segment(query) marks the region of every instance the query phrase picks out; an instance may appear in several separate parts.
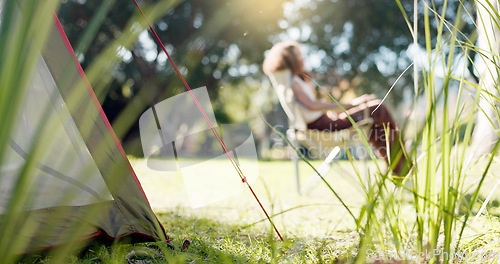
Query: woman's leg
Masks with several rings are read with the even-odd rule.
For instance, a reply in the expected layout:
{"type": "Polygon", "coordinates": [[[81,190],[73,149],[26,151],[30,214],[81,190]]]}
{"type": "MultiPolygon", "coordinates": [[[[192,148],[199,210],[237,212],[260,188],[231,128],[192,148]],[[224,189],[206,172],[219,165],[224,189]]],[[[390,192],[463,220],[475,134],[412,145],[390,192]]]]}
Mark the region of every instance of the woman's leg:
{"type": "Polygon", "coordinates": [[[388,155],[390,154],[391,165],[393,173],[399,176],[403,176],[407,174],[412,165],[410,160],[407,156],[406,150],[404,148],[404,141],[401,137],[399,130],[395,121],[388,109],[380,100],[374,100],[367,103],[367,107],[369,111],[370,115],[374,122],[370,130],[369,141],[376,148],[378,156],[382,157],[388,161],[388,155]],[[389,146],[389,151],[387,151],[387,146],[389,146]]]}
{"type": "Polygon", "coordinates": [[[397,175],[405,175],[411,167],[411,162],[407,158],[403,150],[402,143],[397,125],[391,114],[385,105],[379,100],[373,100],[361,105],[351,108],[345,113],[340,113],[337,117],[330,115],[324,115],[318,120],[308,124],[308,128],[312,129],[334,131],[345,129],[352,126],[347,114],[356,122],[361,120],[368,114],[372,118],[374,122],[370,130],[368,137],[370,143],[375,149],[378,156],[383,158],[388,162],[388,156],[387,145],[390,148],[391,162],[398,162],[393,167],[393,173],[397,175]],[[386,132],[389,134],[387,139],[386,132]]]}

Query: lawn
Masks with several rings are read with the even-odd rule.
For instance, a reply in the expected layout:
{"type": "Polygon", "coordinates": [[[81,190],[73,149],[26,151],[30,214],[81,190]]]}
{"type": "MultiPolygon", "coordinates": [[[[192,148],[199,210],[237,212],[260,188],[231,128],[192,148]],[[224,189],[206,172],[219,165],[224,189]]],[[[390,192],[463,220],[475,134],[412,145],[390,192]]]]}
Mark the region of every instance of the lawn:
{"type": "MultiPolygon", "coordinates": [[[[92,249],[82,258],[73,257],[74,263],[122,263],[127,259],[129,263],[319,263],[341,263],[353,261],[359,247],[360,239],[353,219],[332,192],[321,182],[308,194],[299,195],[296,189],[293,167],[290,161],[259,161],[258,166],[259,175],[252,184],[260,200],[271,215],[279,230],[285,238],[285,242],[281,242],[271,228],[250,192],[246,189],[238,189],[234,186],[224,182],[216,182],[218,188],[236,188],[235,194],[209,205],[198,208],[193,208],[185,187],[186,182],[181,175],[173,172],[162,172],[151,170],[144,159],[131,159],[132,163],[153,208],[177,249],[172,251],[163,243],[143,245],[121,245],[110,248],[99,247],[92,249]],[[179,249],[186,238],[192,243],[187,250],[181,252],[179,249]]],[[[489,252],[485,259],[475,258],[476,263],[495,262],[498,257],[496,253],[500,247],[500,243],[497,239],[500,225],[498,220],[500,195],[497,191],[493,196],[486,211],[487,214],[474,221],[470,220],[464,236],[461,251],[468,251],[469,257],[475,252],[489,252]]],[[[328,174],[326,178],[356,217],[365,204],[366,197],[358,178],[353,172],[351,164],[347,161],[339,161],[328,174]]],[[[404,257],[411,260],[415,251],[411,244],[414,235],[411,224],[416,219],[411,192],[403,191],[390,182],[387,188],[393,188],[398,205],[398,220],[404,220],[406,239],[408,243],[404,257]]],[[[367,263],[407,263],[390,254],[394,253],[390,233],[378,232],[383,242],[368,249],[367,263]],[[387,262],[377,262],[374,258],[376,253],[387,262]]],[[[486,180],[479,199],[483,200],[493,188],[496,182],[494,174],[498,167],[496,166],[486,180]]],[[[313,174],[312,169],[302,161],[300,165],[302,187],[306,184],[313,174]]],[[[212,162],[210,167],[205,168],[207,177],[218,172],[224,163],[212,162]]],[[[356,162],[356,166],[370,172],[374,170],[374,161],[364,166],[360,162],[356,162]]],[[[469,177],[465,184],[471,186],[477,183],[477,177],[469,177]]],[[[457,257],[456,262],[472,263],[470,258],[466,261],[457,257]]],[[[311,163],[316,167],[320,164],[315,161],[311,163]]],[[[479,205],[474,207],[476,212],[479,208],[479,205]]],[[[474,165],[480,167],[485,164],[474,165]]]]}
{"type": "MultiPolygon", "coordinates": [[[[153,208],[158,214],[174,244],[180,246],[185,238],[189,238],[192,244],[188,251],[189,257],[201,261],[214,260],[224,256],[235,262],[247,261],[252,262],[260,261],[269,262],[276,260],[295,262],[318,261],[318,255],[331,259],[346,253],[356,242],[355,224],[343,206],[323,184],[319,183],[309,194],[298,195],[293,167],[290,161],[259,161],[259,175],[251,184],[266,209],[271,215],[286,242],[282,244],[270,227],[262,211],[248,189],[242,184],[239,192],[215,203],[199,208],[192,208],[187,195],[182,176],[177,174],[151,171],[143,160],[133,160],[133,164],[153,208]],[[221,256],[203,256],[208,247],[213,253],[221,256]],[[279,243],[273,245],[272,240],[279,243]]],[[[361,207],[363,202],[363,194],[356,176],[349,172],[350,163],[341,162],[328,174],[328,179],[332,182],[335,189],[353,211],[361,207]]],[[[314,171],[304,163],[300,163],[301,185],[306,185],[314,171]]],[[[216,174],[221,164],[215,162],[206,171],[216,174]]],[[[216,182],[222,189],[238,187],[224,182],[216,182]]],[[[313,162],[315,166],[319,166],[319,162],[313,162]]]]}

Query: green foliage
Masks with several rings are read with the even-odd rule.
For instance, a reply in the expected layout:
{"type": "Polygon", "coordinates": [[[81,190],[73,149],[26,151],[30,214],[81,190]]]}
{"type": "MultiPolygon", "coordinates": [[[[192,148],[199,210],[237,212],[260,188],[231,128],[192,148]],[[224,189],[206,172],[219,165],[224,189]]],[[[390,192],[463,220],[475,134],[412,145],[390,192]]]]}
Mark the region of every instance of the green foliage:
{"type": "MultiPolygon", "coordinates": [[[[281,4],[286,0],[274,1],[230,1],[226,0],[208,1],[190,1],[164,1],[160,4],[153,1],[145,1],[140,4],[161,11],[161,15],[153,20],[153,27],[166,46],[191,88],[206,86],[212,99],[216,102],[219,95],[220,87],[226,83],[244,83],[245,75],[259,73],[262,59],[262,52],[269,47],[268,37],[279,30],[276,22],[282,15],[281,4]],[[241,65],[245,70],[240,69],[241,65]]],[[[112,123],[126,124],[123,119],[136,120],[142,112],[156,103],[186,90],[181,83],[160,47],[153,39],[151,34],[144,31],[136,43],[137,38],[121,47],[115,46],[113,52],[119,52],[118,60],[104,68],[99,68],[102,78],[94,78],[93,88],[106,87],[101,101],[104,109],[112,123]]],[[[70,0],[63,4],[59,13],[72,43],[83,43],[76,49],[85,70],[93,67],[98,56],[129,28],[127,21],[134,16],[136,9],[133,1],[108,1],[101,5],[102,1],[78,1],[70,0]]],[[[135,123],[117,128],[118,132],[131,142],[138,137],[138,129],[135,123]]],[[[214,109],[222,119],[228,111],[221,105],[214,109]]],[[[129,147],[130,154],[141,154],[133,151],[135,147],[129,147]]]]}
{"type": "MultiPolygon", "coordinates": [[[[409,48],[413,42],[413,36],[408,27],[408,23],[417,22],[418,45],[424,45],[424,23],[422,19],[425,15],[423,11],[424,1],[417,1],[418,20],[414,20],[413,13],[414,6],[412,1],[408,0],[402,1],[384,0],[376,1],[354,0],[315,0],[307,4],[303,4],[302,8],[290,15],[290,28],[295,27],[302,31],[300,39],[310,47],[313,53],[318,54],[322,62],[313,69],[320,73],[316,79],[321,82],[333,84],[341,78],[354,79],[358,83],[356,87],[359,93],[373,93],[382,97],[394,83],[397,78],[413,60],[412,52],[409,48]],[[401,12],[408,13],[406,22],[401,12]]],[[[445,19],[454,19],[459,6],[464,5],[469,11],[474,9],[469,1],[440,1],[431,1],[437,12],[444,13],[445,19]],[[448,2],[446,12],[442,12],[443,2],[448,2]]],[[[406,74],[399,80],[388,100],[394,104],[402,102],[403,96],[409,97],[412,93],[412,78],[411,74],[406,74]]],[[[461,27],[463,34],[467,36],[474,30],[473,19],[464,15],[465,20],[461,27]]],[[[438,20],[432,19],[429,24],[432,43],[436,42],[436,31],[439,24],[438,20]]],[[[462,35],[456,38],[463,39],[462,35]]]]}

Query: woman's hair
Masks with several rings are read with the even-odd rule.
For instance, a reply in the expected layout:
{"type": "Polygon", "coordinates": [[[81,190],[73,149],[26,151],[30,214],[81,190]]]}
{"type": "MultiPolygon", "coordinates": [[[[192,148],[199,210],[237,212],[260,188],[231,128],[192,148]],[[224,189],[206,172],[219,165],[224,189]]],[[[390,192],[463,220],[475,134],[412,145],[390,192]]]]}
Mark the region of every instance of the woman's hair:
{"type": "Polygon", "coordinates": [[[286,69],[290,69],[293,75],[301,75],[303,72],[303,61],[302,56],[300,50],[300,44],[295,41],[284,41],[278,43],[272,47],[268,54],[263,63],[263,69],[264,73],[268,75],[276,71],[286,69]]]}

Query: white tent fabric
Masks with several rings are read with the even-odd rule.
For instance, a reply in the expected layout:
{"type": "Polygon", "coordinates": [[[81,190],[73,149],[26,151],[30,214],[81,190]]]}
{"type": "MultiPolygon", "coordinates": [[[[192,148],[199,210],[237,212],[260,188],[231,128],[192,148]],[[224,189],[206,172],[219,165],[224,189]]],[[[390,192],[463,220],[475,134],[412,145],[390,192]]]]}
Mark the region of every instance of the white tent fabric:
{"type": "Polygon", "coordinates": [[[6,206],[14,186],[16,176],[20,174],[28,154],[37,135],[42,130],[48,131],[49,135],[44,137],[43,147],[44,151],[39,159],[31,180],[32,202],[22,209],[29,210],[57,206],[73,206],[90,204],[112,199],[104,181],[72,118],[41,55],[34,74],[25,97],[22,109],[17,118],[18,122],[14,130],[6,158],[0,169],[0,214],[6,206]]]}
{"type": "Polygon", "coordinates": [[[9,213],[9,219],[15,219],[15,228],[9,234],[13,247],[10,251],[19,254],[61,246],[69,242],[79,241],[83,242],[98,241],[109,243],[115,240],[125,238],[129,241],[150,241],[167,239],[164,229],[153,212],[132,167],[100,105],[77,59],[58,19],[54,15],[54,23],[46,46],[40,53],[37,66],[30,83],[21,108],[17,113],[17,121],[5,156],[0,163],[0,226],[3,222],[5,214],[9,213]]]}

